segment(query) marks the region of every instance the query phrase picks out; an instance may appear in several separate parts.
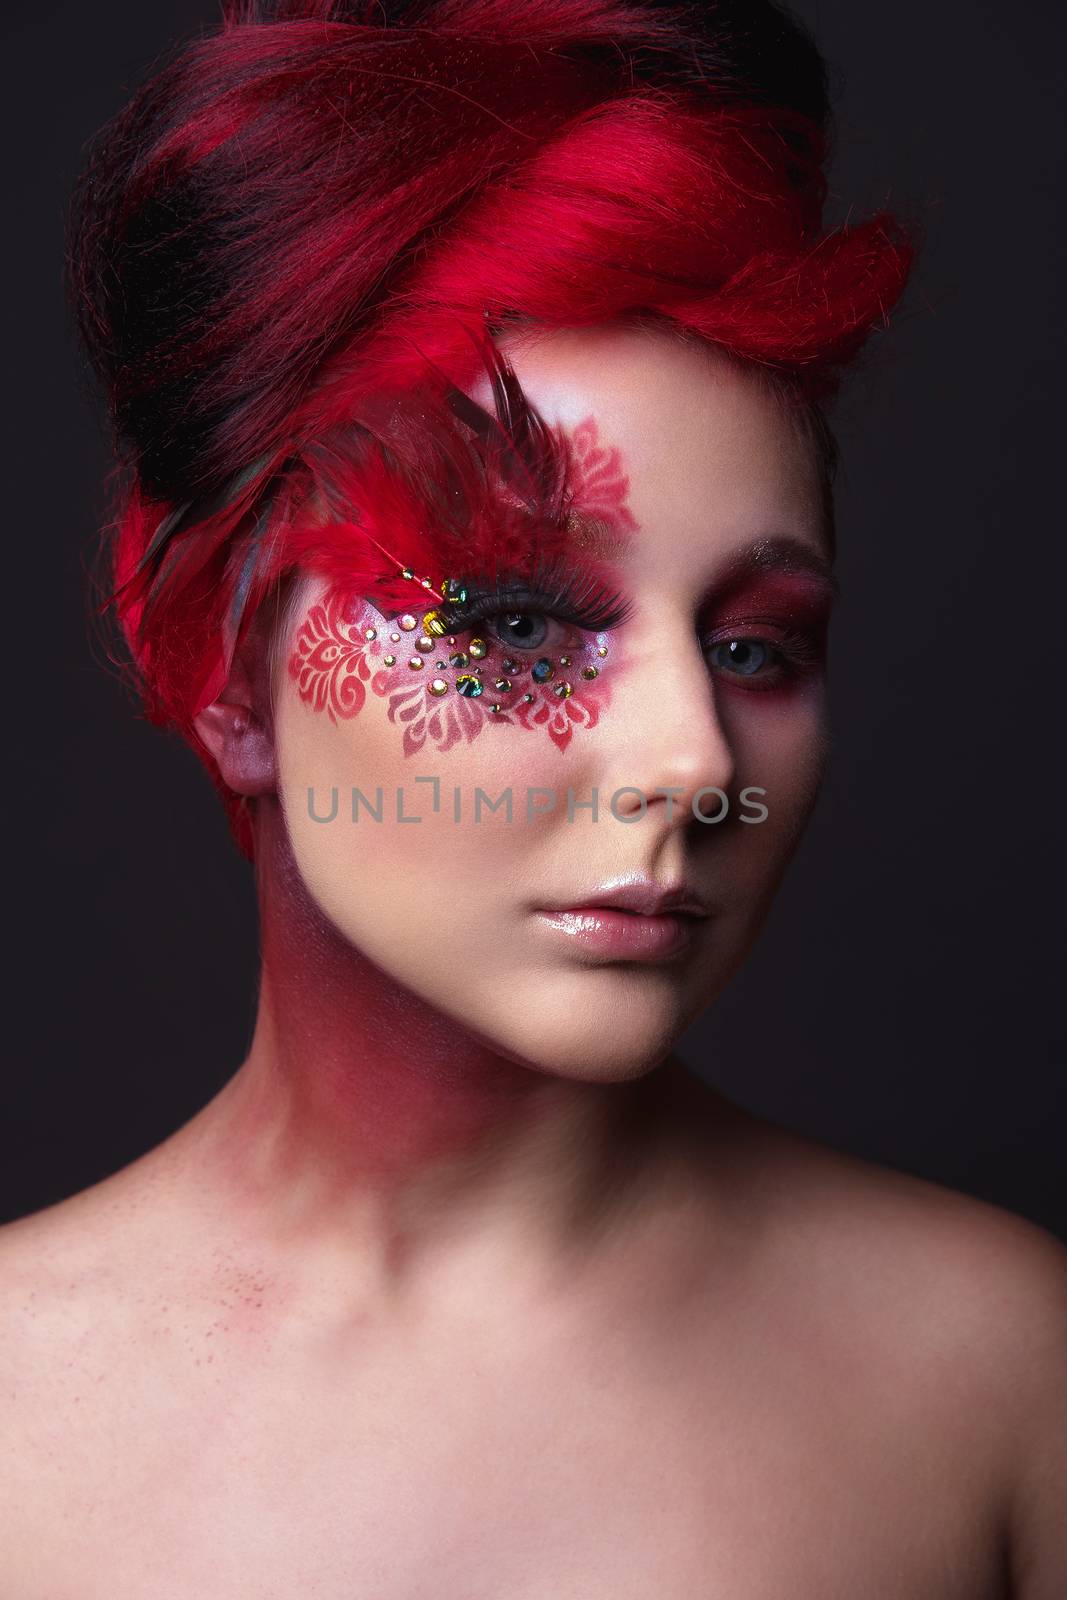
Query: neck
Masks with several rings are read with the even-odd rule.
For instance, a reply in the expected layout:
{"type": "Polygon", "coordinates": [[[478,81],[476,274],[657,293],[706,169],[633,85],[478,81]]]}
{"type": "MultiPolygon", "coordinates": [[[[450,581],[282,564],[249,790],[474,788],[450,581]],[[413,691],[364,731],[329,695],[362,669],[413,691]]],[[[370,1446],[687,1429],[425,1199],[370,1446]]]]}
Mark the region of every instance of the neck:
{"type": "Polygon", "coordinates": [[[376,1292],[392,1294],[429,1268],[480,1252],[541,1273],[605,1251],[635,1227],[664,1184],[671,1118],[690,1081],[680,1063],[669,1061],[641,1079],[608,1085],[560,1078],[504,1055],[391,979],[344,939],[309,898],[291,854],[283,822],[276,810],[261,825],[256,847],[262,930],[262,975],[257,1023],[249,1055],[232,1080],[197,1119],[200,1159],[208,1161],[229,1205],[273,1237],[301,1250],[339,1252],[376,1292]]]}

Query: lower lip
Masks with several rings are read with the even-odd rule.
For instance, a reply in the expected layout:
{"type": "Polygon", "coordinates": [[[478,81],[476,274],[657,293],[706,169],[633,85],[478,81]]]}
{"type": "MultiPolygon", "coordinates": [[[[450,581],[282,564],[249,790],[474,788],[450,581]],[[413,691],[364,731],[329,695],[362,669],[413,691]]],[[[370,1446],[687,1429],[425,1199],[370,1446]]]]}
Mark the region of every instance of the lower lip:
{"type": "Polygon", "coordinates": [[[544,923],[564,936],[585,953],[609,960],[654,962],[670,959],[689,948],[703,920],[689,915],[646,915],[605,907],[544,910],[537,914],[544,923]]]}

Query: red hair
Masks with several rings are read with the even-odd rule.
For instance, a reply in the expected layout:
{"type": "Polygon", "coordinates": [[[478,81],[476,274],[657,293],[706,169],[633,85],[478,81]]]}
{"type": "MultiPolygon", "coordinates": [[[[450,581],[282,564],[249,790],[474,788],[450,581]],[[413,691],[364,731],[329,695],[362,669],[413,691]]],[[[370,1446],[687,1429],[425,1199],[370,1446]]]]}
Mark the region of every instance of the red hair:
{"type": "Polygon", "coordinates": [[[299,535],[314,444],[364,414],[375,396],[464,385],[486,353],[471,330],[517,317],[553,327],[648,315],[765,369],[812,414],[832,399],[846,368],[901,295],[912,260],[915,234],[887,214],[822,231],[829,121],[823,64],[808,36],[768,0],[663,6],[651,0],[415,0],[409,3],[284,0],[273,6],[230,0],[220,30],[181,49],[98,138],[74,201],[70,276],[83,337],[106,387],[123,474],[108,577],[148,717],[188,738],[221,788],[240,847],[251,854],[249,816],[222,785],[191,720],[222,689],[234,643],[272,583],[315,552],[299,535]],[[266,530],[271,558],[248,567],[249,539],[262,552],[266,530]]]}

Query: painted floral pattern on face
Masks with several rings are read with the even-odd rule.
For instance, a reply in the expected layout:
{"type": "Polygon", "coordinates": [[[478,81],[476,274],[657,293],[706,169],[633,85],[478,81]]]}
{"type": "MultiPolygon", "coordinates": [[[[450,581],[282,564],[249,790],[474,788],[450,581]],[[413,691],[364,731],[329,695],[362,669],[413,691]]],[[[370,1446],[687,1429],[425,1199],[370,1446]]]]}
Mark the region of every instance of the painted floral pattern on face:
{"type": "Polygon", "coordinates": [[[574,506],[587,516],[599,519],[620,532],[637,530],[638,525],[625,502],[629,486],[628,478],[622,469],[618,447],[600,445],[596,420],[588,416],[571,431],[570,438],[578,480],[574,506]]]}
{"type": "Polygon", "coordinates": [[[480,635],[431,640],[423,634],[414,613],[386,621],[366,599],[335,587],[311,607],[299,629],[287,667],[303,702],[316,712],[325,711],[334,723],[357,716],[365,704],[367,690],[386,700],[389,720],[403,729],[404,755],[415,755],[428,742],[442,753],[461,742],[471,743],[491,722],[544,731],[560,751],[566,750],[576,729],[595,727],[609,692],[601,673],[610,650],[608,635],[570,629],[552,649],[521,651],[480,635]],[[478,656],[469,653],[476,637],[485,650],[478,656]]]}
{"type": "MultiPolygon", "coordinates": [[[[423,633],[425,597],[412,590],[414,611],[386,620],[365,597],[337,585],[310,609],[299,630],[287,666],[303,701],[316,711],[326,711],[333,722],[356,716],[365,703],[367,689],[388,701],[388,718],[403,730],[404,754],[413,755],[429,743],[441,752],[478,737],[491,722],[544,732],[560,751],[566,751],[577,728],[595,728],[610,693],[602,675],[610,652],[609,633],[557,620],[556,642],[534,649],[503,641],[494,634],[490,619],[451,635],[436,637],[423,633]]],[[[569,529],[578,562],[619,544],[638,525],[625,502],[629,486],[617,447],[600,444],[595,417],[586,417],[570,433],[572,479],[569,529]]]]}

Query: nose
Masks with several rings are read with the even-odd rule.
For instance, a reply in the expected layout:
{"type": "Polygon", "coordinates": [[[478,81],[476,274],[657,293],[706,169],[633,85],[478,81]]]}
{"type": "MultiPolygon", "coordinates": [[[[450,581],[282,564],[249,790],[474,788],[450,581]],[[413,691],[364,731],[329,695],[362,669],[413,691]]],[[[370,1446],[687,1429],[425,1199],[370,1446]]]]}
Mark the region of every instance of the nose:
{"type": "Polygon", "coordinates": [[[608,790],[614,812],[621,819],[654,814],[662,822],[679,827],[699,815],[711,820],[720,814],[736,777],[736,755],[716,701],[712,677],[697,638],[686,626],[669,630],[659,627],[656,639],[628,649],[609,713],[614,726],[608,790]]]}

